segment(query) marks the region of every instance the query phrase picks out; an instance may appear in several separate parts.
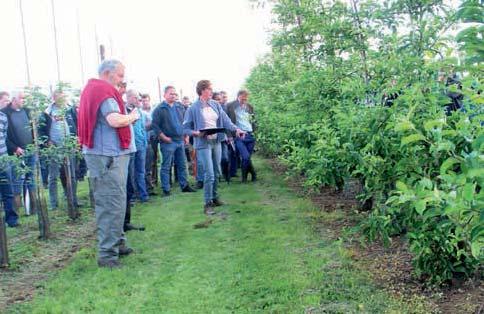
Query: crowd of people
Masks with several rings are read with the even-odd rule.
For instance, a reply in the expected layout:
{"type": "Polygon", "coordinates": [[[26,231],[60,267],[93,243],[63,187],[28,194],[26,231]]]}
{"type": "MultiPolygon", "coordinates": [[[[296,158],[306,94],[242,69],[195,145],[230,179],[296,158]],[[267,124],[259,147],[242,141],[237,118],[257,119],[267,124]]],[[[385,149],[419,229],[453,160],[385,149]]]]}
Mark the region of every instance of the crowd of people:
{"type": "Polygon", "coordinates": [[[10,227],[19,227],[19,214],[22,207],[28,209],[27,214],[35,213],[35,202],[26,205],[28,199],[34,200],[36,187],[34,177],[36,165],[40,163],[41,183],[49,190],[49,210],[56,210],[59,206],[57,183],[60,177],[65,197],[69,197],[74,206],[80,206],[77,197],[77,183],[89,174],[90,187],[94,201],[98,241],[98,266],[113,268],[120,267],[119,257],[134,252],[127,244],[125,233],[130,230],[144,230],[144,226],[136,226],[131,223],[131,205],[135,202],[145,203],[157,195],[164,197],[170,196],[174,185],[179,184],[182,193],[192,193],[203,189],[203,214],[216,215],[215,207],[224,205],[217,188],[220,181],[230,182],[237,174],[237,169],[241,169],[241,182],[256,181],[257,175],[251,160],[255,145],[254,128],[254,109],[248,102],[249,93],[245,90],[238,91],[236,100],[229,102],[226,91],[214,92],[210,80],[200,80],[196,86],[197,100],[192,103],[188,97],[179,98],[175,86],[166,86],[163,91],[164,101],[152,108],[150,96],[128,88],[124,78],[125,67],[119,60],[104,60],[98,70],[99,78],[89,80],[81,93],[79,102],[69,105],[65,93],[57,89],[52,96],[52,101],[41,114],[37,126],[33,125],[29,109],[24,106],[24,92],[0,92],[0,157],[8,154],[18,161],[10,166],[3,166],[0,170],[0,195],[4,206],[6,224],[10,227]],[[65,157],[57,158],[55,153],[67,146],[67,139],[73,140],[75,149],[65,157]],[[34,149],[35,130],[41,143],[40,150],[34,149]],[[189,174],[194,176],[195,186],[190,185],[189,174]]]}

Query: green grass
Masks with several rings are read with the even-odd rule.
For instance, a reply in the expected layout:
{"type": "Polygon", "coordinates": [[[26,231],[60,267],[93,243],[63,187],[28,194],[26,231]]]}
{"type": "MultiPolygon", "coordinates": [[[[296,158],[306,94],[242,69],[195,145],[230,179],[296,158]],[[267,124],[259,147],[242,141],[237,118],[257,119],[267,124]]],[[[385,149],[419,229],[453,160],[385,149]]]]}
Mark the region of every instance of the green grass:
{"type": "Polygon", "coordinates": [[[221,195],[227,205],[219,208],[227,217],[216,216],[208,228],[196,229],[192,226],[207,219],[202,213],[202,192],[175,194],[168,199],[156,197],[147,205],[137,205],[134,209],[133,223],[146,225],[146,232],[129,232],[129,243],[137,252],[122,260],[124,268],[112,271],[96,267],[96,247],[81,250],[69,266],[60,271],[45,284],[43,289],[31,302],[12,306],[8,309],[8,313],[80,313],[84,312],[107,313],[306,313],[410,313],[422,311],[419,304],[408,304],[395,299],[376,287],[369,279],[369,275],[355,267],[341,243],[324,234],[315,234],[309,220],[316,210],[308,200],[298,197],[286,187],[281,177],[272,172],[264,161],[257,159],[256,165],[261,179],[257,184],[242,185],[236,181],[229,186],[222,182],[221,195]]]}

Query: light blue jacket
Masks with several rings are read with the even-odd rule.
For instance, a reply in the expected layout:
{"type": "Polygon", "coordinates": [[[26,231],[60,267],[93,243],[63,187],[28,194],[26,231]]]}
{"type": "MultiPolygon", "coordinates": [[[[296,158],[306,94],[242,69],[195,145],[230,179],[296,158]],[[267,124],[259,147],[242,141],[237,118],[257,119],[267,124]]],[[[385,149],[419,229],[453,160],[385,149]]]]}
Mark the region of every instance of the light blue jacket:
{"type": "MultiPolygon", "coordinates": [[[[202,112],[202,103],[199,99],[191,105],[186,112],[183,125],[185,135],[193,135],[193,131],[198,131],[205,128],[205,121],[202,112]]],[[[217,114],[218,114],[217,125],[218,128],[224,128],[231,131],[236,131],[237,127],[231,121],[219,103],[209,99],[208,103],[217,114]]],[[[208,148],[208,143],[206,138],[194,137],[194,149],[201,149],[208,148]]],[[[225,133],[217,133],[217,142],[222,142],[225,138],[225,133]]]]}

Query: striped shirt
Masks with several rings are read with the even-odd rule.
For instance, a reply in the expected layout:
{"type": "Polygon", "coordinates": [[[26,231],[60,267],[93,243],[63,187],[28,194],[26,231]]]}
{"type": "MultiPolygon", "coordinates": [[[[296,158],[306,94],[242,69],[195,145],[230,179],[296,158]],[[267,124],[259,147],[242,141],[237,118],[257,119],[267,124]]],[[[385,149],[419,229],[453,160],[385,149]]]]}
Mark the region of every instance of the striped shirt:
{"type": "Polygon", "coordinates": [[[7,116],[2,112],[0,112],[0,156],[6,154],[7,152],[6,141],[7,137],[7,133],[8,123],[7,116]]]}

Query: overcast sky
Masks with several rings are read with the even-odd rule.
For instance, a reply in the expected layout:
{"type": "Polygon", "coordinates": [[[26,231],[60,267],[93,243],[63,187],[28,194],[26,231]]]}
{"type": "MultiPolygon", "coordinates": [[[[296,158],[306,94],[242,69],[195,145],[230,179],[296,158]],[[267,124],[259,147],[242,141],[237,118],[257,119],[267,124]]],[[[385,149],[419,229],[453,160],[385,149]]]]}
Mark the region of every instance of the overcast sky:
{"type": "MultiPolygon", "coordinates": [[[[195,83],[201,79],[211,79],[216,90],[226,89],[232,97],[242,84],[259,57],[269,51],[268,43],[271,16],[268,9],[254,9],[248,0],[94,0],[54,0],[60,67],[61,80],[69,82],[74,86],[81,86],[82,77],[77,26],[77,13],[80,21],[81,49],[85,80],[96,75],[97,64],[96,31],[98,36],[98,43],[106,45],[106,58],[115,57],[125,63],[127,79],[131,86],[143,92],[151,92],[153,101],[158,101],[157,80],[159,75],[162,87],[171,83],[193,98],[195,83]]],[[[33,84],[46,86],[57,83],[57,73],[51,0],[22,0],[23,7],[31,78],[33,84]]],[[[0,61],[0,90],[9,90],[23,86],[27,83],[19,4],[19,0],[1,0],[2,14],[0,25],[2,32],[2,51],[0,61]]]]}

